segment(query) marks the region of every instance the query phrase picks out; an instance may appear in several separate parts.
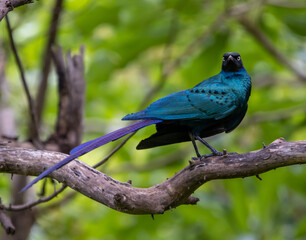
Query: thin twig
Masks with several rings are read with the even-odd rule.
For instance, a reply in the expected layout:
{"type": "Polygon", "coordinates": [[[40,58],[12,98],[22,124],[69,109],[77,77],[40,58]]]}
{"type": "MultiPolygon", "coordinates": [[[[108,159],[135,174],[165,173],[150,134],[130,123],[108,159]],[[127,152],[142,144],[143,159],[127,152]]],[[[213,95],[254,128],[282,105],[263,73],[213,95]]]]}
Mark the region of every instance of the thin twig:
{"type": "Polygon", "coordinates": [[[0,207],[1,210],[12,211],[21,211],[32,208],[33,207],[41,203],[50,201],[51,199],[55,198],[55,197],[66,189],[67,185],[63,185],[62,187],[50,195],[49,196],[40,198],[35,201],[26,204],[18,205],[12,205],[6,206],[1,204],[0,207]]]}
{"type": "Polygon", "coordinates": [[[37,120],[35,113],[35,109],[32,97],[31,97],[29,89],[25,78],[24,69],[17,50],[14,40],[13,35],[8,16],[5,16],[7,25],[7,29],[10,41],[10,44],[15,57],[16,62],[19,69],[19,72],[22,82],[26,95],[27,100],[29,108],[30,115],[33,126],[31,133],[31,138],[33,141],[33,143],[39,144],[40,142],[37,120]]]}
{"type": "Polygon", "coordinates": [[[134,132],[132,133],[127,137],[118,145],[109,153],[109,155],[99,162],[94,165],[93,164],[93,168],[95,168],[95,169],[107,162],[110,158],[112,156],[120,149],[121,149],[121,147],[125,145],[125,143],[137,132],[134,132]]]}
{"type": "Polygon", "coordinates": [[[298,68],[290,61],[288,56],[286,56],[274,46],[274,45],[262,31],[246,17],[242,16],[237,18],[240,24],[263,46],[278,62],[286,67],[296,74],[299,78],[300,80],[305,81],[306,81],[306,75],[302,70],[298,68]]]}
{"type": "Polygon", "coordinates": [[[37,121],[40,126],[40,124],[46,96],[48,77],[51,65],[52,46],[54,45],[56,39],[57,33],[57,31],[59,24],[60,15],[62,11],[63,0],[57,0],[55,4],[48,34],[49,37],[47,42],[45,51],[43,59],[43,63],[40,83],[36,98],[36,107],[37,121]]]}
{"type": "Polygon", "coordinates": [[[37,211],[37,215],[41,215],[49,211],[49,210],[56,209],[60,206],[67,203],[75,197],[78,193],[79,192],[74,191],[69,193],[59,200],[51,204],[46,205],[48,206],[40,207],[37,211]]]}

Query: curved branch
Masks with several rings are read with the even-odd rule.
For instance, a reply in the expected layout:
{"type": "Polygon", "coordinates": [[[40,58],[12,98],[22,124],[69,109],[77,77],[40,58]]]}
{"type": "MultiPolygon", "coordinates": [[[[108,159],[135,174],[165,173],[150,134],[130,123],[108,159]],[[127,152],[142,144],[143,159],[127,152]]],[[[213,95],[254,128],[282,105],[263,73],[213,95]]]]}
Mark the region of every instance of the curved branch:
{"type": "Polygon", "coordinates": [[[50,201],[51,200],[56,197],[62,192],[66,189],[67,186],[65,185],[64,184],[61,188],[55,191],[50,195],[46,197],[42,197],[32,202],[27,203],[23,204],[15,205],[11,205],[11,204],[7,207],[3,206],[5,205],[0,206],[1,211],[2,210],[11,211],[23,211],[31,208],[41,203],[50,201]]]}
{"type": "Polygon", "coordinates": [[[23,64],[19,56],[15,42],[13,36],[12,27],[11,29],[10,22],[8,16],[6,16],[6,20],[8,33],[10,41],[10,43],[15,59],[16,63],[18,67],[21,80],[26,96],[28,104],[31,121],[33,126],[30,132],[30,137],[31,139],[35,144],[37,148],[42,148],[40,141],[38,125],[37,124],[37,117],[35,113],[35,104],[32,97],[30,93],[30,90],[27,83],[23,66],[23,64]]]}
{"type": "Polygon", "coordinates": [[[33,0],[0,0],[0,22],[6,16],[8,12],[12,11],[15,7],[18,7],[26,4],[33,3],[33,0]]]}
{"type": "MultiPolygon", "coordinates": [[[[137,188],[128,183],[124,183],[117,181],[106,175],[77,160],[52,173],[51,177],[56,179],[66,185],[90,198],[118,211],[131,214],[160,214],[167,210],[183,204],[195,204],[198,199],[190,196],[194,191],[206,182],[215,179],[222,179],[246,177],[256,175],[280,167],[297,164],[302,164],[306,163],[306,141],[287,142],[283,139],[278,139],[265,148],[247,153],[212,157],[194,161],[189,165],[173,176],[160,184],[147,188],[137,188]]],[[[15,148],[0,146],[0,172],[24,174],[29,175],[37,175],[58,161],[64,158],[66,155],[61,153],[28,149],[15,148]]]]}

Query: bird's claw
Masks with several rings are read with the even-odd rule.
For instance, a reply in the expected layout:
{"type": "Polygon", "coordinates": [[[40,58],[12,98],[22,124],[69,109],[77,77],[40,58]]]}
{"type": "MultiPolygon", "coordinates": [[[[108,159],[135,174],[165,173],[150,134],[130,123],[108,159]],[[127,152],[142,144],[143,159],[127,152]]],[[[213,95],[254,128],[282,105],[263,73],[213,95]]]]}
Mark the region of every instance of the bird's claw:
{"type": "MultiPolygon", "coordinates": [[[[210,154],[202,155],[201,158],[206,158],[214,156],[223,156],[230,155],[239,154],[236,152],[229,152],[223,151],[225,152],[221,152],[215,151],[217,152],[214,152],[210,154]]],[[[194,158],[197,159],[199,158],[194,158]]]]}
{"type": "Polygon", "coordinates": [[[226,151],[225,153],[223,152],[213,152],[215,153],[211,153],[215,156],[222,156],[226,154],[226,151]]]}
{"type": "Polygon", "coordinates": [[[214,153],[203,155],[202,154],[201,158],[206,158],[214,156],[221,156],[225,155],[221,152],[212,152],[214,153]]]}
{"type": "Polygon", "coordinates": [[[202,156],[197,156],[199,157],[192,157],[191,159],[194,161],[201,159],[202,156]]]}

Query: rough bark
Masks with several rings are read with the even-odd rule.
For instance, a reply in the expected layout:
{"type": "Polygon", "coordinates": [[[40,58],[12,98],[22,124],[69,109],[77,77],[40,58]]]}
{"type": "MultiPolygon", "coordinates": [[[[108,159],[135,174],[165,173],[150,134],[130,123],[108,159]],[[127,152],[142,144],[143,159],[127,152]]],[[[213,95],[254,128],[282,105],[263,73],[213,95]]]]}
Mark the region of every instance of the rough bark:
{"type": "MultiPolygon", "coordinates": [[[[278,139],[268,146],[262,149],[242,154],[235,154],[206,158],[201,160],[191,161],[190,164],[170,178],[160,184],[147,188],[137,188],[128,183],[124,183],[117,181],[106,175],[77,160],[72,162],[51,174],[51,177],[65,184],[90,198],[118,211],[133,214],[160,214],[167,210],[178,206],[182,204],[195,204],[198,199],[190,196],[194,191],[206,182],[215,179],[242,178],[259,174],[276,168],[290,165],[306,163],[306,141],[291,142],[287,142],[283,139],[278,139]]],[[[37,175],[57,162],[67,156],[61,153],[28,149],[14,148],[3,146],[0,149],[0,172],[24,174],[29,175],[37,175]]]]}
{"type": "Polygon", "coordinates": [[[73,148],[80,144],[82,139],[83,129],[85,94],[84,65],[83,56],[84,58],[84,46],[80,46],[80,53],[72,56],[70,51],[68,51],[66,59],[64,59],[61,47],[53,48],[52,54],[58,77],[58,95],[59,93],[58,113],[55,133],[50,138],[48,142],[50,143],[55,142],[60,148],[62,152],[68,153],[73,148]]]}

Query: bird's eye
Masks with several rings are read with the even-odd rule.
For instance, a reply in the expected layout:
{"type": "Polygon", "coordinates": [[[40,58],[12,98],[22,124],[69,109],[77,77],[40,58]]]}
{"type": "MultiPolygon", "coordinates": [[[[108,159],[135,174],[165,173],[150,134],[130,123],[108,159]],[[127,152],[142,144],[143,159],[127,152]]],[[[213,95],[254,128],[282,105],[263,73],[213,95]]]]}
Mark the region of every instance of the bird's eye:
{"type": "Polygon", "coordinates": [[[237,60],[240,61],[241,59],[240,55],[239,57],[238,55],[237,60]]]}
{"type": "Polygon", "coordinates": [[[223,56],[223,61],[225,61],[225,58],[223,56]]]}

